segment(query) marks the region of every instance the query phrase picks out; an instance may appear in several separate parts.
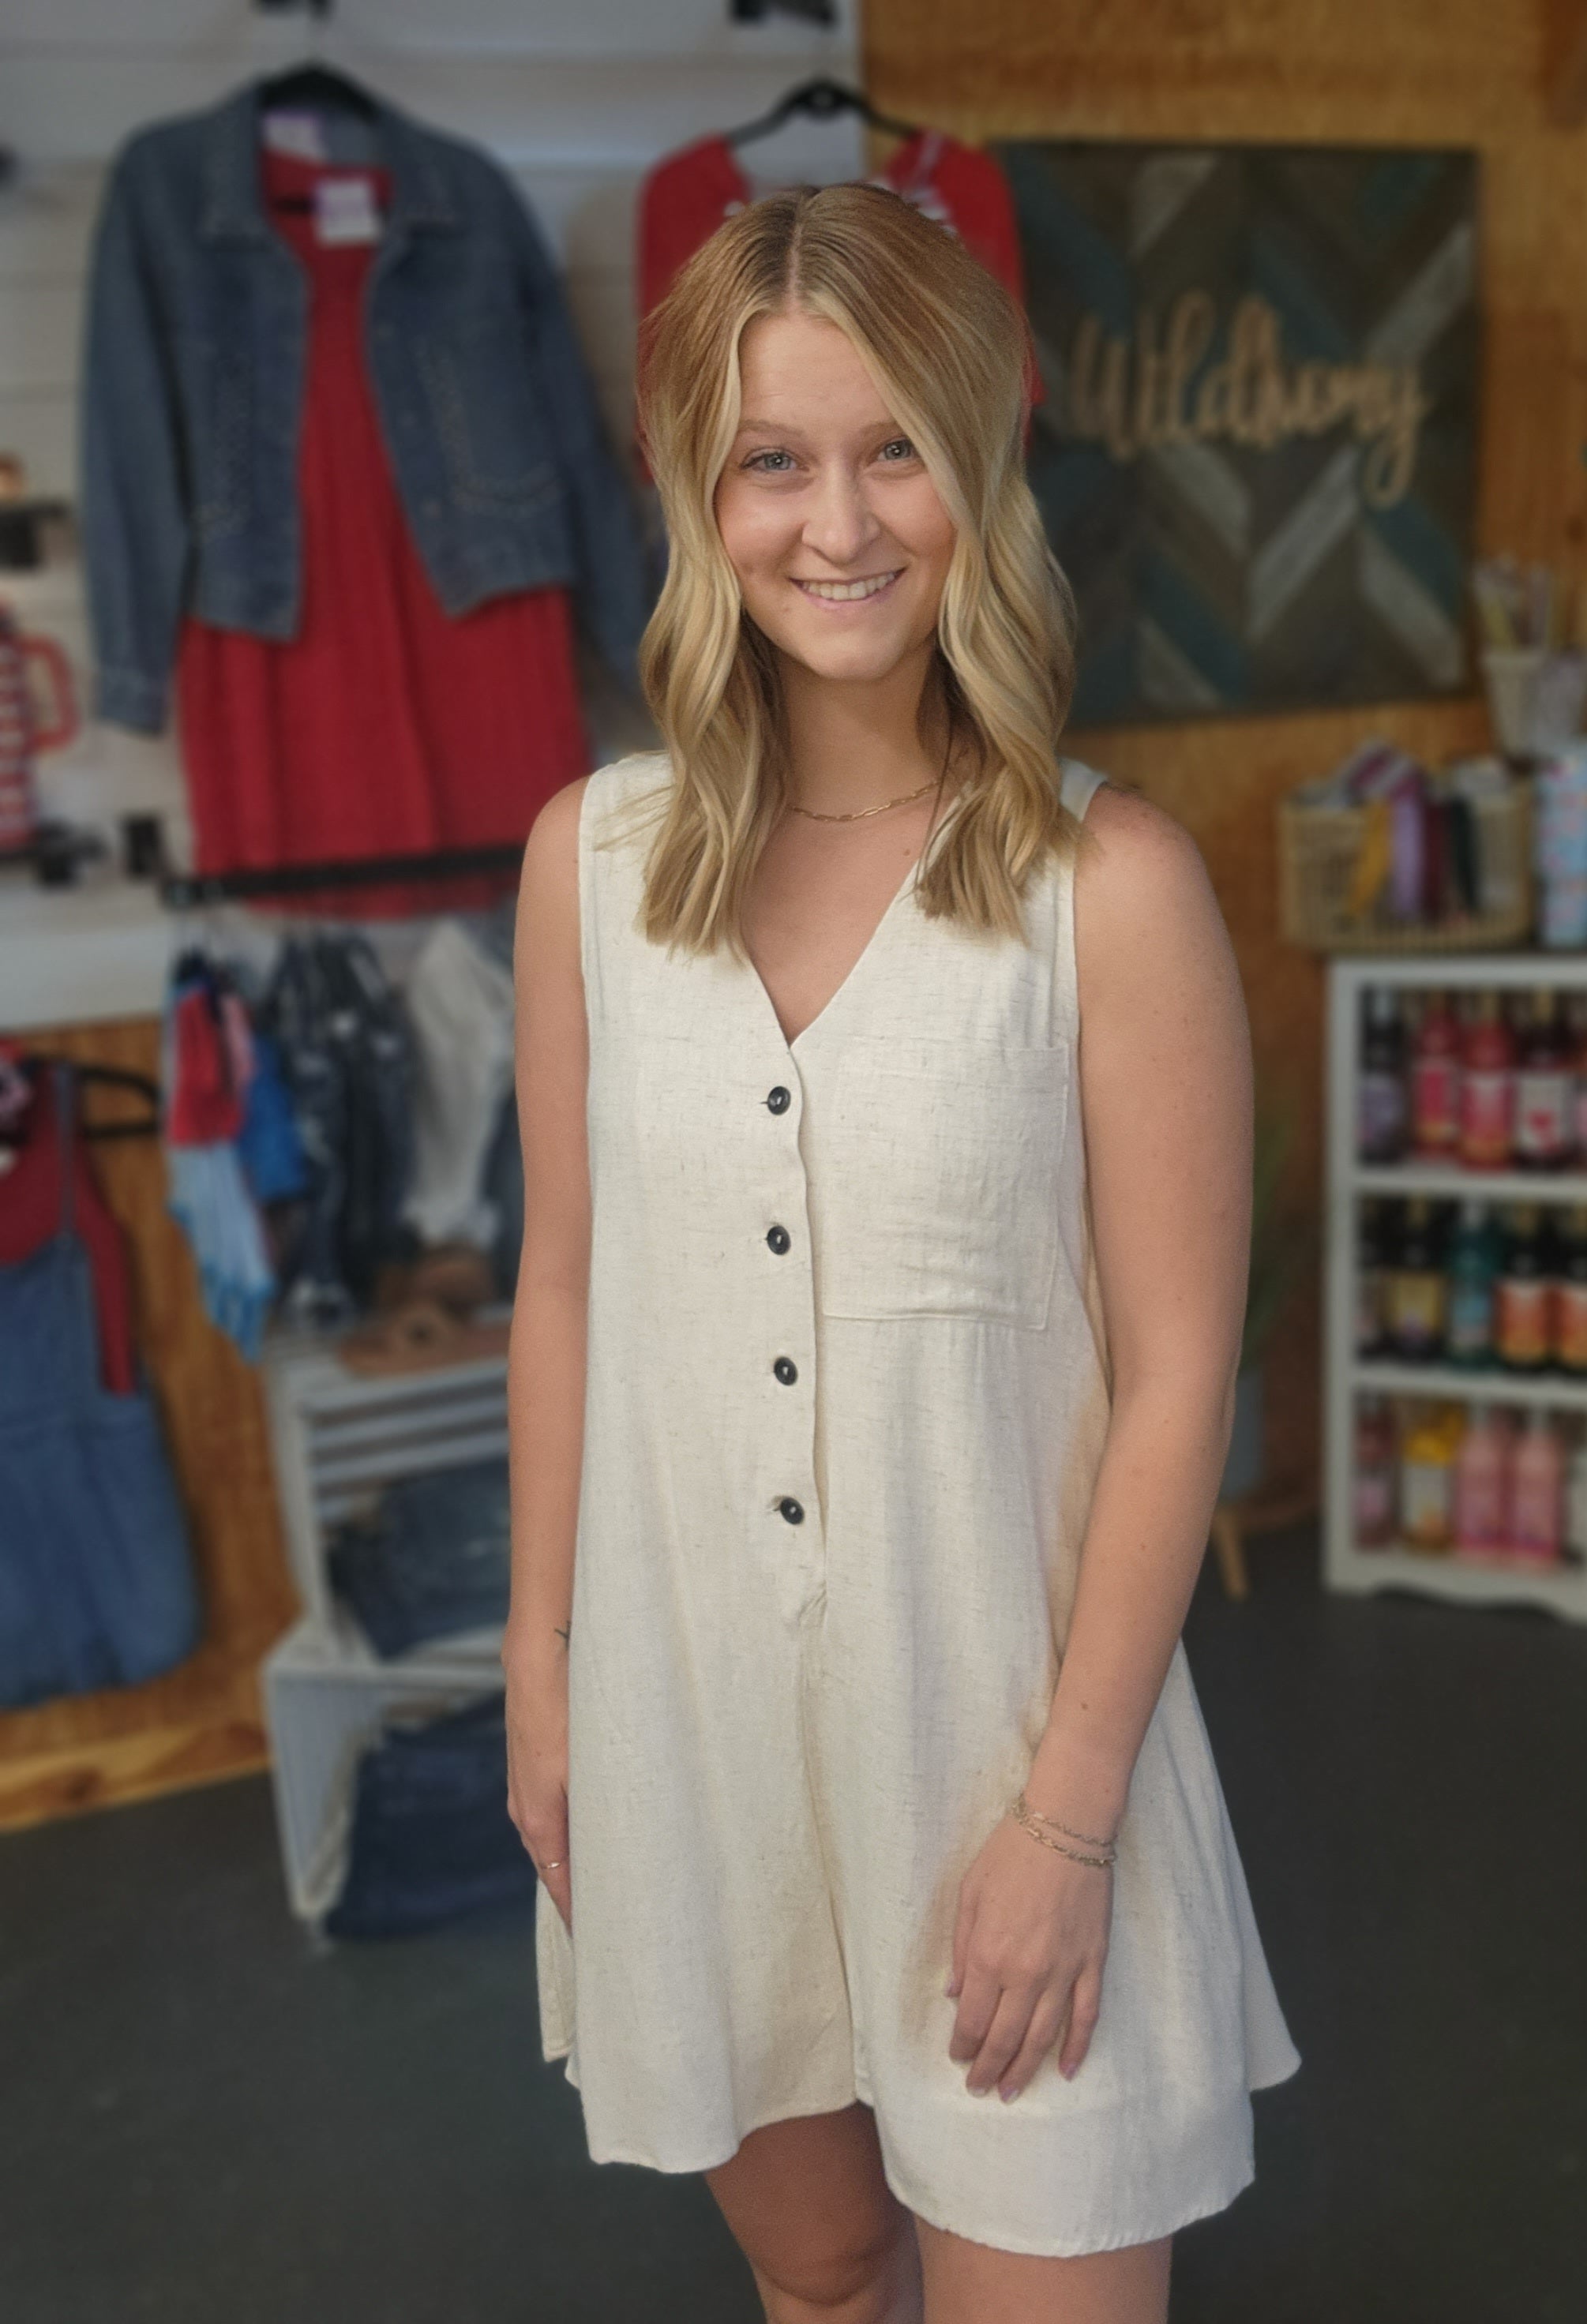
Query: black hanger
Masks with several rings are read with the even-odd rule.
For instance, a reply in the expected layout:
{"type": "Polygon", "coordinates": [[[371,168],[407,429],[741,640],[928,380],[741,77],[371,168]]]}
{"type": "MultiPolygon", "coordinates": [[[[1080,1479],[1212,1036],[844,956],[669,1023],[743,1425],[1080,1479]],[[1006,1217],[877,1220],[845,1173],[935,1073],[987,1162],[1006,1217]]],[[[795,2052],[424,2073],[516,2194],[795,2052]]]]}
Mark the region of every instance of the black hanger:
{"type": "Polygon", "coordinates": [[[858,112],[872,128],[906,138],[920,134],[920,125],[891,117],[877,111],[862,91],[824,75],[793,87],[767,114],[724,134],[724,142],[734,147],[774,132],[793,115],[802,114],[825,120],[844,112],[858,112]]]}
{"type": "Polygon", "coordinates": [[[375,118],[376,104],[370,93],[348,75],[316,61],[308,61],[261,80],[257,88],[262,108],[318,106],[349,113],[367,121],[375,118]]]}
{"type": "Polygon", "coordinates": [[[56,1064],[67,1065],[78,1084],[100,1084],[133,1091],[148,1100],[148,1114],[118,1119],[101,1124],[80,1123],[82,1135],[92,1139],[157,1134],[161,1125],[161,1093],[157,1082],[134,1070],[93,1063],[85,1063],[43,1051],[26,1049],[13,1060],[32,1078],[56,1064]]]}

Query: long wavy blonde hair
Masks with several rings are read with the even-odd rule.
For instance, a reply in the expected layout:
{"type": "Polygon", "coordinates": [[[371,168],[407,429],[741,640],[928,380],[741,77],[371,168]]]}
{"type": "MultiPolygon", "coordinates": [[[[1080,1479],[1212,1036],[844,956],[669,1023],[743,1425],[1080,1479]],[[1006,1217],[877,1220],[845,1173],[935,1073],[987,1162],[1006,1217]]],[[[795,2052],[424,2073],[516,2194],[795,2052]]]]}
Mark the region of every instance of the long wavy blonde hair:
{"type": "Polygon", "coordinates": [[[745,956],[741,910],[760,854],[784,804],[789,768],[777,651],[748,614],[713,513],[716,487],[741,423],[741,337],[752,318],[792,310],[827,319],[847,333],[900,427],[913,440],[956,531],[939,610],[933,667],[952,750],[968,768],[922,862],[916,898],[924,912],[983,930],[1023,934],[1020,899],[1034,865],[1072,853],[1084,827],[1061,803],[1058,742],[1074,687],[1074,604],[1022,468],[1027,327],[1015,300],[955,235],[886,188],[850,183],[780,190],[745,207],[693,254],[641,327],[637,383],[639,436],[659,491],[669,544],[667,576],[640,648],[641,683],[670,759],[670,780],[646,802],[660,816],[646,861],[642,927],[652,942],[745,956]]]}

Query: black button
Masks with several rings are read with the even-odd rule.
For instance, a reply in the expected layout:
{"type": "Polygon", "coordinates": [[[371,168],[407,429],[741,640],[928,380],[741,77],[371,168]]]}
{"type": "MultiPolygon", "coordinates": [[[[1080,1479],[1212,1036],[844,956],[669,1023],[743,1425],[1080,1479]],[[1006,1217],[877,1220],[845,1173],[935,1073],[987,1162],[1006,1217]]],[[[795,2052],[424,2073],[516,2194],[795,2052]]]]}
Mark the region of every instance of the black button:
{"type": "Polygon", "coordinates": [[[781,1084],[771,1089],[765,1102],[769,1110],[775,1114],[780,1114],[786,1111],[791,1102],[790,1092],[781,1084]]]}
{"type": "Polygon", "coordinates": [[[788,1357],[780,1357],[775,1360],[773,1368],[776,1378],[784,1385],[791,1385],[798,1379],[798,1373],[796,1364],[788,1357]]]}
{"type": "Polygon", "coordinates": [[[766,1240],[770,1249],[780,1255],[786,1253],[790,1246],[790,1238],[787,1229],[780,1225],[774,1225],[768,1231],[766,1240]]]}
{"type": "Polygon", "coordinates": [[[805,1513],[802,1506],[795,1498],[784,1497],[779,1505],[780,1511],[786,1521],[796,1525],[803,1521],[805,1513]]]}

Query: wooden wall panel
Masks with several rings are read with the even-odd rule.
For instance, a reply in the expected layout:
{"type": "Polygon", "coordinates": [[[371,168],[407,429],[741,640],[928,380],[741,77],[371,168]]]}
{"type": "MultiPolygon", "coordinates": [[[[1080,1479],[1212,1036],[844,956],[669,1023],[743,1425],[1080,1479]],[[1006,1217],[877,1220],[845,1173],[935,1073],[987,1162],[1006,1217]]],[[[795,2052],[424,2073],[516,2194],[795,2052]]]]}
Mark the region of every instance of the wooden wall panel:
{"type": "MultiPolygon", "coordinates": [[[[1578,0],[1141,0],[1099,9],[1093,0],[865,0],[867,88],[888,114],[932,122],[975,143],[994,137],[1168,139],[1472,146],[1481,154],[1481,263],[1483,339],[1478,543],[1587,571],[1587,131],[1557,125],[1552,105],[1584,14],[1578,0]]],[[[1074,733],[1075,752],[1160,802],[1195,835],[1207,862],[1241,962],[1260,1081],[1297,1105],[1301,1132],[1285,1198],[1296,1215],[1316,1216],[1321,1195],[1324,964],[1282,944],[1277,920],[1275,801],[1296,782],[1324,770],[1366,733],[1383,733],[1432,761],[1489,744],[1486,715],[1477,699],[1074,733]]],[[[1315,1491],[1320,1460],[1320,1299],[1312,1280],[1285,1315],[1269,1373],[1269,1453],[1278,1503],[1315,1491]]]]}
{"type": "MultiPolygon", "coordinates": [[[[262,1655],[296,1614],[296,1599],[285,1565],[259,1375],[204,1315],[190,1249],[166,1208],[165,1168],[156,1139],[99,1140],[91,1148],[99,1182],[128,1239],[134,1271],[134,1330],[158,1404],[189,1524],[205,1608],[205,1637],[198,1652],[170,1674],[143,1686],[65,1698],[25,1711],[0,1713],[0,1829],[262,1766],[266,1757],[255,1673],[262,1655]]],[[[158,1025],[151,1019],[41,1035],[40,1049],[157,1074],[158,1025]]],[[[88,1093],[90,1120],[141,1111],[141,1102],[102,1088],[88,1093]]]]}

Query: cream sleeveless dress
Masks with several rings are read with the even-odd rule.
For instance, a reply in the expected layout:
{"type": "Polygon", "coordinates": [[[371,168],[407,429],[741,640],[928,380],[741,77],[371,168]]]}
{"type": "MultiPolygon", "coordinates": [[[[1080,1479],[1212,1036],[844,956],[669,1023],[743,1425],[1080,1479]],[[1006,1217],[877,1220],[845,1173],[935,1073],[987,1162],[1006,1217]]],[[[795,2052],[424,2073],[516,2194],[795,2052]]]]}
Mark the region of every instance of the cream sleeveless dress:
{"type": "MultiPolygon", "coordinates": [[[[1049,1709],[1110,1405],[1109,1368],[1090,1234],[1079,1093],[1071,870],[1049,864],[1027,898],[1029,947],[926,918],[906,880],[840,991],[790,1046],[752,967],[653,947],[637,927],[644,835],[614,844],[609,815],[669,779],[665,756],[645,752],[599,770],[586,787],[578,845],[593,1214],[586,1422],[569,1645],[571,1935],[542,1887],[535,1928],[543,2048],[579,2089],[591,2157],[690,2172],[724,2162],[756,2126],[867,2101],[893,2190],[929,2223],[1008,2251],[1066,2255],[1149,2240],[1227,2205],[1254,2175],[1250,2090],[1287,2078],[1301,2062],[1276,1998],[1183,1646],[1178,1644],[1135,1767],[1121,1831],[1100,2023],[1072,2082],[1047,2058],[1015,2101],[970,2094],[947,2047],[957,2006],[944,1994],[959,1880],[1026,1775],[1049,1709]]],[[[1068,761],[1064,798],[1080,814],[1103,777],[1068,761]]]]}

